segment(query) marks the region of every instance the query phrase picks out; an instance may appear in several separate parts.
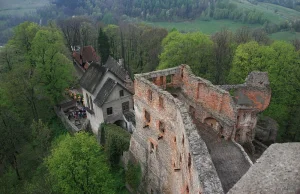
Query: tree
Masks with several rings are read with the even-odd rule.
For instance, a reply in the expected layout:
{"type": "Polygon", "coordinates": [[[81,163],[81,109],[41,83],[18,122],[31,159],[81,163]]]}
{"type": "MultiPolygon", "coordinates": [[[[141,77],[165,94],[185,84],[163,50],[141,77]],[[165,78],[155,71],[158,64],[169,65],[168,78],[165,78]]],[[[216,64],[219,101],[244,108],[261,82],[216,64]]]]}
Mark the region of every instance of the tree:
{"type": "Polygon", "coordinates": [[[214,45],[214,65],[212,68],[213,76],[211,81],[216,84],[225,84],[225,82],[229,72],[234,53],[233,34],[229,31],[227,29],[223,29],[219,32],[218,32],[211,36],[212,41],[213,39],[214,45]]]}
{"type": "Polygon", "coordinates": [[[104,64],[105,64],[108,59],[108,58],[110,54],[110,49],[109,40],[106,34],[102,29],[101,27],[99,31],[98,42],[98,52],[100,53],[101,59],[101,63],[104,64]]]}
{"type": "Polygon", "coordinates": [[[300,66],[299,61],[300,55],[291,44],[281,41],[276,41],[269,46],[260,45],[256,42],[251,42],[239,45],[236,50],[229,76],[229,80],[233,83],[242,83],[247,75],[252,71],[267,71],[268,73],[272,91],[272,96],[270,105],[264,113],[265,114],[275,119],[279,123],[280,127],[278,138],[279,141],[299,141],[300,133],[296,115],[299,115],[300,87],[300,66]]]}
{"type": "Polygon", "coordinates": [[[201,76],[208,79],[212,79],[212,73],[209,69],[213,61],[213,42],[209,38],[209,37],[199,32],[192,33],[182,34],[176,31],[170,33],[162,42],[163,50],[160,56],[160,63],[157,69],[163,69],[177,66],[181,64],[188,64],[196,75],[201,76]]]}
{"type": "Polygon", "coordinates": [[[97,143],[95,138],[83,132],[75,134],[73,138],[69,135],[64,136],[54,147],[51,155],[47,158],[46,163],[50,174],[55,181],[55,187],[59,193],[105,193],[110,194],[115,193],[113,185],[114,181],[110,173],[103,150],[97,143]]]}
{"type": "Polygon", "coordinates": [[[242,27],[238,29],[237,29],[235,33],[235,41],[239,44],[246,43],[250,41],[251,41],[252,38],[251,33],[251,29],[250,31],[249,27],[242,27]]]}
{"type": "Polygon", "coordinates": [[[62,95],[62,91],[70,85],[73,81],[72,72],[73,67],[71,61],[63,54],[66,53],[66,48],[64,47],[62,34],[55,28],[48,28],[39,30],[33,40],[32,45],[32,49],[29,55],[34,65],[33,77],[31,78],[38,82],[38,84],[42,86],[39,92],[50,98],[50,100],[56,103],[61,99],[62,95]]]}

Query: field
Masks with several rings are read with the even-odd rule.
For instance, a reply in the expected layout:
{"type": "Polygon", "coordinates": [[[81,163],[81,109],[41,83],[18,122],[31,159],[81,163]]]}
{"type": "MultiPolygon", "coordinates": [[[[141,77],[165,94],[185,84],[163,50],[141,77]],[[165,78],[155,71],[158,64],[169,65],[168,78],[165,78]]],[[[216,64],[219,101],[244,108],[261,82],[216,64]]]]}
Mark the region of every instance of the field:
{"type": "Polygon", "coordinates": [[[8,15],[10,14],[23,15],[24,13],[33,12],[38,8],[43,6],[50,2],[48,1],[50,0],[0,0],[0,15],[8,15]]]}
{"type": "Polygon", "coordinates": [[[231,2],[235,3],[238,7],[250,10],[254,10],[254,9],[263,13],[264,13],[265,18],[266,18],[273,23],[277,23],[277,24],[284,21],[292,19],[300,18],[300,12],[299,12],[295,10],[283,7],[278,5],[267,3],[262,3],[260,2],[256,5],[252,4],[246,0],[231,0],[231,2]]]}
{"type": "Polygon", "coordinates": [[[280,32],[274,33],[270,35],[270,38],[276,40],[281,40],[290,41],[296,39],[294,38],[300,39],[300,33],[297,32],[293,32],[288,31],[284,32],[280,32]]]}
{"type": "MultiPolygon", "coordinates": [[[[181,22],[145,22],[148,24],[165,28],[169,30],[175,28],[180,31],[185,32],[200,31],[206,34],[212,34],[220,30],[224,27],[232,31],[234,31],[239,28],[243,26],[247,26],[250,28],[255,28],[264,26],[259,24],[246,24],[241,22],[237,22],[229,20],[216,20],[204,21],[198,18],[199,19],[189,21],[181,22]]],[[[238,7],[250,10],[254,10],[255,9],[261,12],[263,12],[265,17],[273,23],[277,24],[286,20],[291,19],[300,18],[300,12],[291,9],[276,5],[267,3],[259,3],[256,5],[250,3],[246,0],[231,0],[231,2],[236,3],[238,7]]],[[[295,33],[287,31],[285,32],[278,32],[270,35],[271,39],[281,40],[285,40],[287,41],[292,40],[295,38],[300,38],[300,33],[295,33]]]]}
{"type": "Polygon", "coordinates": [[[251,28],[256,28],[262,26],[258,24],[245,24],[241,22],[236,22],[229,20],[215,20],[205,21],[198,19],[196,20],[181,22],[147,22],[147,25],[148,24],[165,28],[169,30],[173,28],[175,28],[180,31],[185,32],[200,31],[204,33],[205,34],[212,34],[219,31],[223,28],[226,28],[231,30],[234,31],[239,28],[243,26],[247,26],[251,28]]]}

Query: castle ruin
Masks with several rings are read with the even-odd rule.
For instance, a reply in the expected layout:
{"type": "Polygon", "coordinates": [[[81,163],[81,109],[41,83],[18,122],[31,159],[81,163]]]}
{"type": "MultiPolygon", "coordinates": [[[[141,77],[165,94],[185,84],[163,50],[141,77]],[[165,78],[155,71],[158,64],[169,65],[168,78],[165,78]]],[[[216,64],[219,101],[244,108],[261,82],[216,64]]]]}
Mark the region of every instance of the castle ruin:
{"type": "Polygon", "coordinates": [[[135,86],[134,105],[136,121],[136,129],[132,135],[129,152],[132,159],[141,164],[143,177],[141,187],[148,193],[191,193],[195,194],[210,193],[225,193],[245,174],[252,164],[250,159],[242,146],[251,145],[254,137],[254,129],[257,119],[257,114],[268,107],[271,95],[267,73],[261,72],[254,72],[250,73],[244,84],[236,85],[217,86],[202,78],[194,76],[188,65],[182,65],[177,67],[159,71],[135,75],[135,86]]]}

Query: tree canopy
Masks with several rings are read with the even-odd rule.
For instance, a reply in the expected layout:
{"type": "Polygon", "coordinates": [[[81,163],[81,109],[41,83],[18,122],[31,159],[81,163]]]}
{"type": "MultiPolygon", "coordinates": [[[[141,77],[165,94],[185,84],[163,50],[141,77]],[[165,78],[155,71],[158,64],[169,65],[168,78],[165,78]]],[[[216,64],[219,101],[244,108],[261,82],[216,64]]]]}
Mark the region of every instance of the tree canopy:
{"type": "Polygon", "coordinates": [[[230,83],[243,83],[246,76],[252,71],[267,71],[269,76],[272,92],[272,96],[270,105],[264,114],[270,116],[279,122],[281,128],[279,134],[279,140],[298,141],[300,140],[300,132],[299,127],[293,115],[299,114],[300,105],[299,103],[300,99],[299,97],[300,93],[299,89],[300,85],[300,55],[291,44],[281,41],[276,41],[269,46],[260,45],[256,42],[251,42],[239,45],[236,50],[229,76],[230,83]]]}
{"type": "Polygon", "coordinates": [[[111,194],[115,193],[114,186],[114,181],[108,167],[104,153],[94,137],[82,132],[74,135],[74,137],[67,135],[61,138],[61,139],[53,149],[51,154],[46,161],[50,175],[55,179],[55,187],[59,193],[104,193],[111,194]]]}
{"type": "Polygon", "coordinates": [[[183,34],[177,31],[172,31],[174,32],[169,33],[167,37],[162,41],[163,50],[160,56],[160,61],[158,69],[163,69],[177,66],[181,64],[188,64],[196,75],[209,79],[212,77],[210,69],[213,62],[213,43],[209,37],[199,32],[183,34]]]}

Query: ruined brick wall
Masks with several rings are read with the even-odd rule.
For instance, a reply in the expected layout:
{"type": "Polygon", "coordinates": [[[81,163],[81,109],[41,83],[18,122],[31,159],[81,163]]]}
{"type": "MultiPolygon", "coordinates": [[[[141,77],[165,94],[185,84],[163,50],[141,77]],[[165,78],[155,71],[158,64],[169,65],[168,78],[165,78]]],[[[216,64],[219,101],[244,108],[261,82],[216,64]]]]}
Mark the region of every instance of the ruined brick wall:
{"type": "Polygon", "coordinates": [[[236,117],[237,111],[233,100],[228,92],[214,85],[210,82],[202,78],[197,77],[193,74],[188,66],[181,65],[182,87],[181,85],[182,91],[181,95],[184,95],[184,99],[185,105],[190,108],[190,112],[194,111],[194,119],[201,121],[203,123],[210,124],[213,119],[217,126],[213,126],[218,133],[226,139],[230,139],[232,136],[236,121],[236,117]]]}
{"type": "Polygon", "coordinates": [[[216,132],[220,138],[230,140],[235,139],[241,144],[247,141],[252,141],[248,137],[252,135],[252,130],[256,124],[257,113],[265,109],[268,105],[271,95],[267,75],[264,73],[258,72],[250,74],[245,84],[234,86],[216,86],[204,79],[194,76],[190,69],[187,65],[182,65],[177,67],[155,72],[140,74],[135,76],[135,89],[134,102],[136,121],[136,129],[133,133],[130,145],[130,155],[141,164],[143,175],[142,187],[148,193],[223,193],[222,186],[213,164],[205,143],[200,137],[193,122],[200,122],[216,132]]]}
{"type": "Polygon", "coordinates": [[[168,70],[139,75],[135,76],[135,94],[134,98],[136,119],[136,129],[132,136],[130,146],[130,151],[133,157],[142,165],[143,181],[142,187],[149,193],[223,193],[221,184],[205,144],[198,134],[185,106],[168,92],[163,90],[168,86],[179,87],[181,84],[181,68],[173,68],[168,70]]]}

